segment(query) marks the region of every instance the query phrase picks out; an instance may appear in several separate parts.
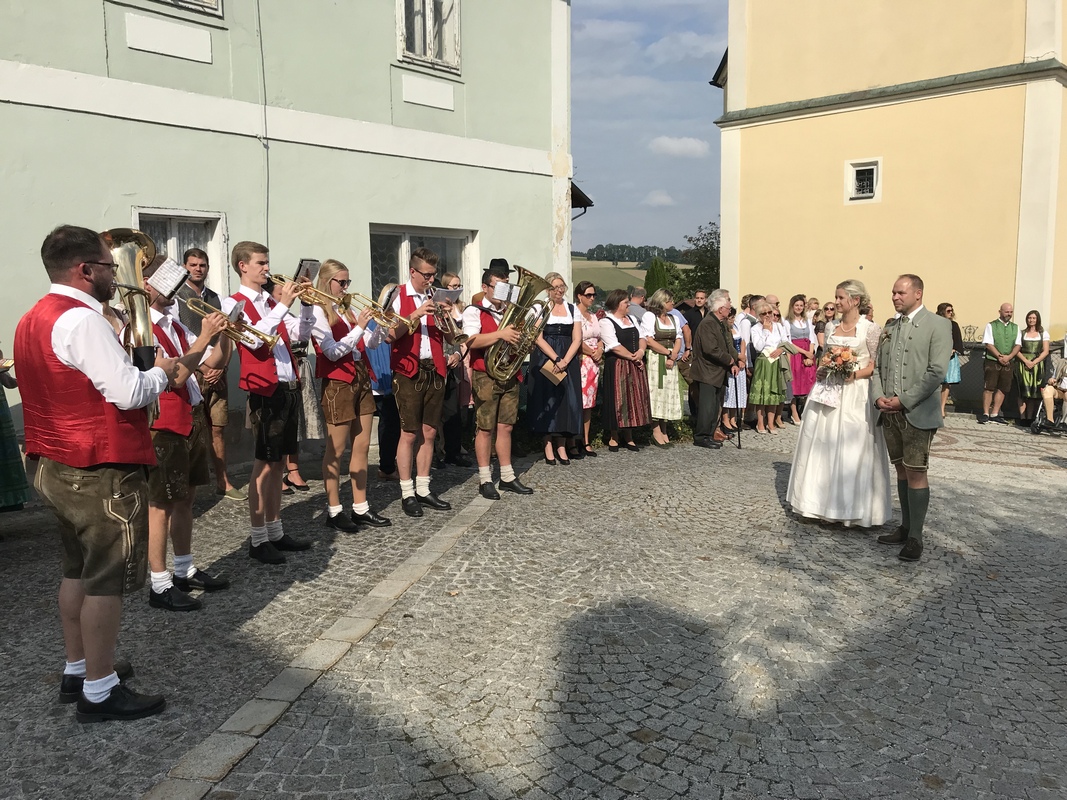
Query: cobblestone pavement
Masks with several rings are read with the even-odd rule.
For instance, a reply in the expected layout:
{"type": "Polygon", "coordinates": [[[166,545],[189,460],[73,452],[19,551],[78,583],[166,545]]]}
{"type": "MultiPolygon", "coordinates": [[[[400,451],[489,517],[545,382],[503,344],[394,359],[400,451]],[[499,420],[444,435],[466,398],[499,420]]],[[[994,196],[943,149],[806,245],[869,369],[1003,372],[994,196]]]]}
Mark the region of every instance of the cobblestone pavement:
{"type": "Polygon", "coordinates": [[[602,455],[565,468],[533,464],[523,478],[538,494],[487,503],[476,498],[473,473],[451,470],[435,476],[456,510],[410,523],[400,512],[395,484],[383,496],[397,525],[382,532],[335,538],[307,517],[320,511],[321,496],[293,498],[283,514],[288,530],[316,537],[318,546],[276,570],[251,565],[242,549],[246,522],[240,505],[212,506],[199,520],[197,550],[235,578],[233,590],[208,596],[202,612],[182,616],[149,610],[143,594],[129,599],[120,650],[137,666],[136,688],[168,691],[166,713],[136,723],[82,726],[54,699],[62,655],[54,606],[56,550],[50,518],[30,513],[0,546],[3,609],[0,797],[137,796],[153,788],[152,797],[464,798],[1062,798],[1067,796],[1067,634],[1064,629],[1067,441],[954,417],[936,441],[926,551],[920,564],[903,564],[869,532],[800,523],[782,505],[795,429],[773,437],[744,434],[744,449],[712,452],[690,447],[602,455]],[[328,642],[346,608],[375,599],[379,583],[461,521],[467,526],[405,592],[312,684],[263,724],[211,782],[165,779],[201,753],[234,714],[309,646],[328,642]]]}

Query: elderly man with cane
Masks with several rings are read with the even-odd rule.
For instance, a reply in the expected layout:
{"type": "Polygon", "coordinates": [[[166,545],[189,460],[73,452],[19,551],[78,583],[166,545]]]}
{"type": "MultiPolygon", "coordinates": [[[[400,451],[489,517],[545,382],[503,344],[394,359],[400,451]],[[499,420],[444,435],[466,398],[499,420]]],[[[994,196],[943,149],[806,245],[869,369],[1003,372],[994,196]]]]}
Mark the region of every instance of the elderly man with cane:
{"type": "Polygon", "coordinates": [[[732,337],[726,327],[725,320],[729,317],[730,305],[729,297],[718,297],[712,301],[710,314],[705,317],[693,334],[693,355],[690,375],[692,380],[699,385],[698,404],[694,434],[694,446],[718,450],[723,444],[714,440],[714,432],[720,416],[723,398],[728,376],[736,375],[738,368],[738,356],[733,346],[732,337]]]}

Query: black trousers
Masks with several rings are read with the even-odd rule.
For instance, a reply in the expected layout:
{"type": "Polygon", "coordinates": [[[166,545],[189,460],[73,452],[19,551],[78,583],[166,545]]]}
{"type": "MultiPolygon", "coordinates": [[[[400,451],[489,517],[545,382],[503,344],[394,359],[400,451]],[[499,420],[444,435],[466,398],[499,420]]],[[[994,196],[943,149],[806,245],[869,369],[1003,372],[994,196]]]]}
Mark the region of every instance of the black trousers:
{"type": "Polygon", "coordinates": [[[710,439],[713,435],[719,417],[724,396],[724,388],[705,383],[699,383],[697,405],[696,422],[694,428],[694,441],[710,439]]]}
{"type": "Polygon", "coordinates": [[[443,441],[443,451],[446,459],[454,459],[460,455],[463,426],[460,405],[460,382],[457,370],[450,370],[446,383],[445,395],[442,410],[441,430],[443,441]]]}
{"type": "Polygon", "coordinates": [[[397,469],[396,456],[400,435],[400,421],[398,408],[393,395],[375,395],[376,409],[379,417],[378,426],[379,472],[394,473],[397,469]]]}

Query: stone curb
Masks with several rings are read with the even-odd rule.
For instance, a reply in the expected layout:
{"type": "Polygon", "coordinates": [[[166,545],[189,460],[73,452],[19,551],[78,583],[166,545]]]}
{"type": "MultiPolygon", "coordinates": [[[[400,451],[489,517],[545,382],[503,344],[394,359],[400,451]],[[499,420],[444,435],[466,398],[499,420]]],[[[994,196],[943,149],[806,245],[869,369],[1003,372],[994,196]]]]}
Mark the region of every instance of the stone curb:
{"type": "Polygon", "coordinates": [[[163,779],[142,796],[144,800],[201,800],[257,745],[258,741],[301,695],[376,626],[402,595],[425,575],[437,560],[454,547],[464,533],[487,512],[493,503],[477,496],[414,553],[383,579],[313,642],[253,698],[249,700],[204,741],[185,754],[163,779]]]}

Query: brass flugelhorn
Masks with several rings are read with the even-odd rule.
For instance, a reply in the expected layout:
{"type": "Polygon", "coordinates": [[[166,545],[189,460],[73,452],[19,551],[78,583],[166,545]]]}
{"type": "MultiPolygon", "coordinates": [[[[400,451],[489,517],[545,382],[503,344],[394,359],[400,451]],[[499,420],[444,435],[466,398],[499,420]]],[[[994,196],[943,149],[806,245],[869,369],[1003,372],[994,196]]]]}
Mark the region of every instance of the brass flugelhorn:
{"type": "MultiPolygon", "coordinates": [[[[227,326],[221,332],[236,343],[254,349],[262,342],[272,349],[278,344],[281,339],[280,335],[273,335],[261,332],[250,325],[239,320],[228,320],[227,326]]],[[[186,300],[186,305],[189,310],[201,317],[206,317],[215,312],[222,313],[218,309],[199,298],[194,297],[186,300]]]]}
{"type": "Polygon", "coordinates": [[[277,285],[296,284],[299,288],[298,297],[302,302],[322,306],[336,305],[342,311],[348,310],[350,306],[349,295],[333,296],[315,287],[311,284],[297,281],[283,274],[278,275],[270,274],[269,279],[277,285]]]}
{"type": "MultiPolygon", "coordinates": [[[[467,341],[470,337],[462,332],[461,328],[456,322],[449,312],[445,310],[441,303],[434,302],[434,316],[437,327],[441,329],[442,333],[451,337],[451,343],[458,347],[467,341]]],[[[436,292],[434,287],[428,288],[428,295],[431,300],[436,292]]]]}
{"type": "Polygon", "coordinates": [[[351,293],[342,295],[346,302],[344,308],[354,310],[358,313],[366,309],[374,321],[380,326],[391,329],[399,324],[406,326],[409,334],[420,326],[419,322],[403,316],[392,310],[392,302],[398,288],[397,284],[390,283],[383,287],[377,302],[364,295],[357,293],[351,293]]]}

